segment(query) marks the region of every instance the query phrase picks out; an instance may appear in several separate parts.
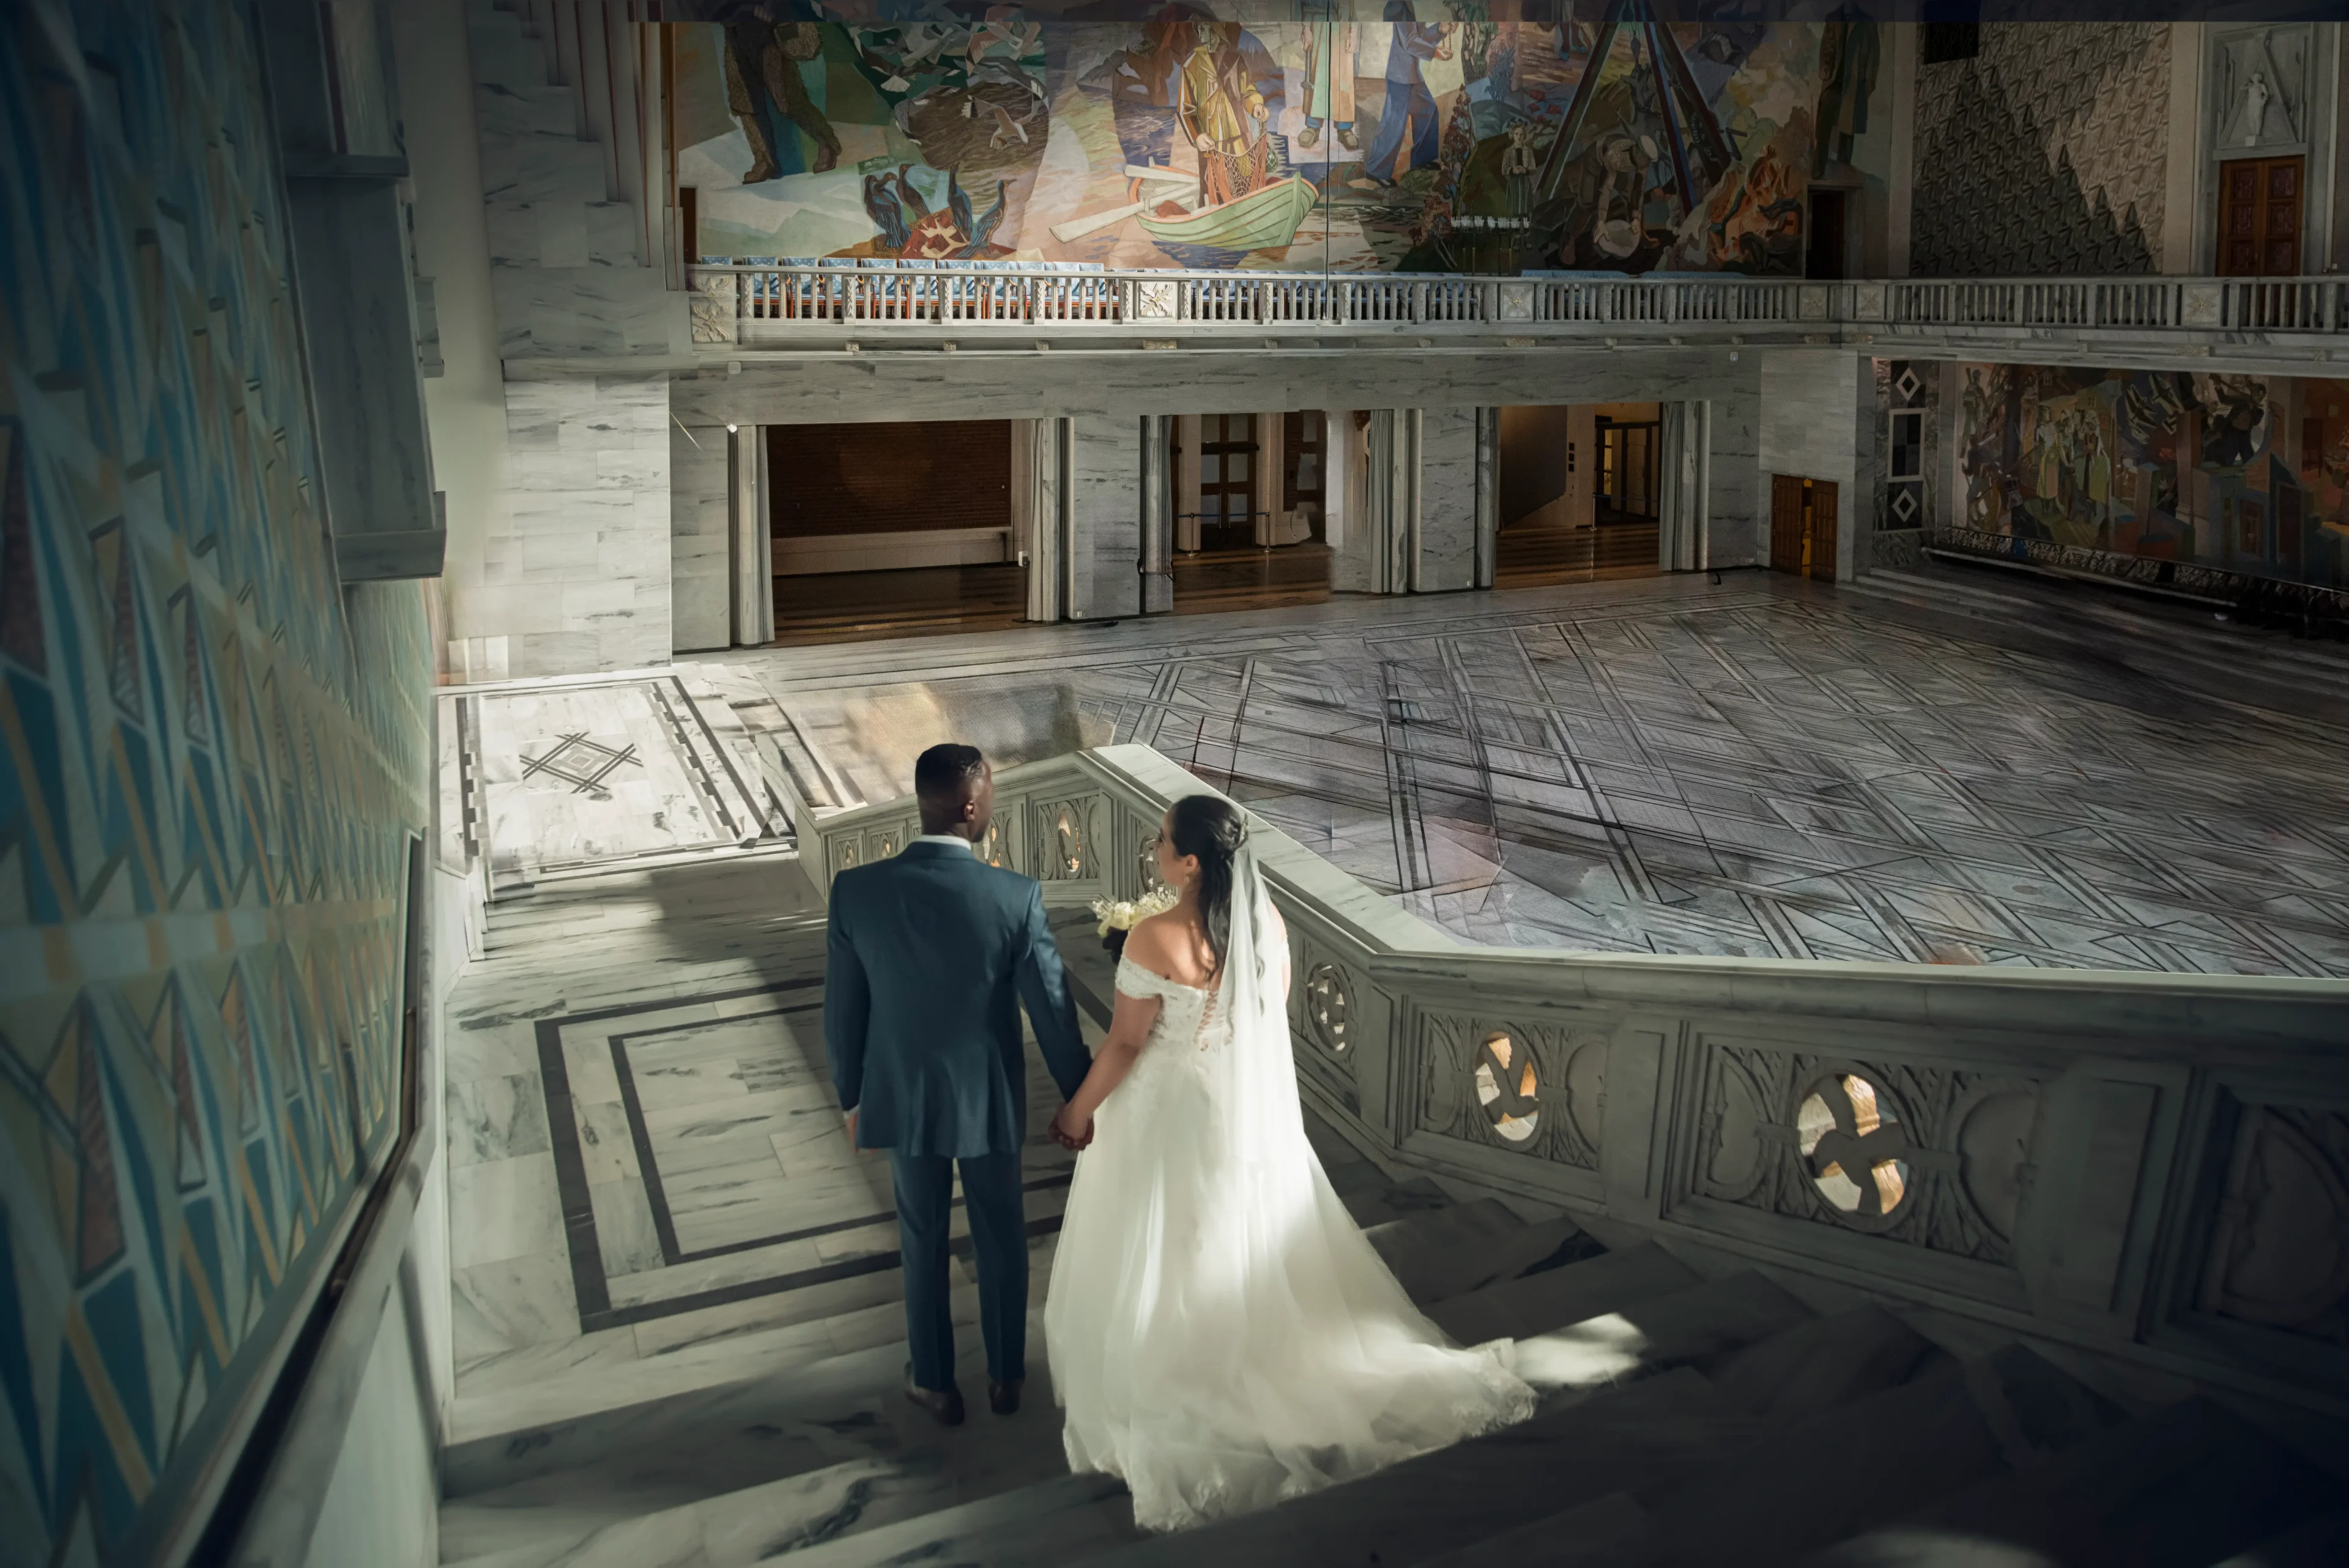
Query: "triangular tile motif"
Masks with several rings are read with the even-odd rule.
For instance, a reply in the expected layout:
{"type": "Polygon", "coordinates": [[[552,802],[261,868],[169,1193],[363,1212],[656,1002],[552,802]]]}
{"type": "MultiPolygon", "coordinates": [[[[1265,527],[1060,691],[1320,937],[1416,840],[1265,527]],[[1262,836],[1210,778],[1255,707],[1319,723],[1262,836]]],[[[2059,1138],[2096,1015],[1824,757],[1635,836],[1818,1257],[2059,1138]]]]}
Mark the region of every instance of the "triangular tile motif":
{"type": "MultiPolygon", "coordinates": [[[[274,981],[322,925],[347,956],[336,983],[381,991],[397,983],[405,835],[429,819],[430,670],[423,599],[410,584],[340,591],[314,506],[316,439],[294,335],[286,215],[250,20],[229,9],[85,0],[73,17],[104,43],[105,69],[92,69],[67,30],[20,27],[0,57],[0,98],[27,113],[0,119],[0,164],[33,221],[0,233],[0,267],[16,284],[11,401],[0,419],[0,730],[17,739],[0,791],[0,906],[36,929],[35,970],[0,1002],[0,1052],[42,1051],[0,1078],[0,1115],[34,1136],[17,1153],[31,1187],[0,1210],[0,1250],[21,1279],[65,1281],[65,1293],[0,1339],[0,1418],[12,1418],[29,1485],[8,1521],[8,1558],[58,1564],[113,1562],[146,1497],[175,1498],[220,1458],[206,1408],[254,1395],[251,1335],[288,1285],[306,1286],[324,1265],[317,1219],[347,1199],[349,1177],[300,1147],[316,1136],[312,1101],[347,1102],[342,1083],[390,1084],[386,1031],[352,1034],[357,1068],[303,1054],[274,981]],[[48,1389],[27,1422],[20,1394],[48,1389]]],[[[390,1016],[389,993],[349,998],[356,1019],[390,1016]]]]}

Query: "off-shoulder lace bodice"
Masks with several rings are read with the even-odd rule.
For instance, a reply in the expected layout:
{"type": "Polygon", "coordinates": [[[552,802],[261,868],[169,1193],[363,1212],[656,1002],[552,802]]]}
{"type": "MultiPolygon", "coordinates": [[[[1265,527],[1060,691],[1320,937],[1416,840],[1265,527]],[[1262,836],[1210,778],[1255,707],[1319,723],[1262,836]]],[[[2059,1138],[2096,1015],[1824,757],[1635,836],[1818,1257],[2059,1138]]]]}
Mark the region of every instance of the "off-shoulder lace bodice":
{"type": "Polygon", "coordinates": [[[1216,995],[1211,990],[1185,985],[1154,973],[1129,957],[1121,957],[1114,983],[1117,991],[1139,1000],[1157,999],[1163,1003],[1145,1042],[1145,1059],[1168,1044],[1178,1049],[1207,1049],[1229,1039],[1229,1031],[1214,1016],[1216,995]]]}

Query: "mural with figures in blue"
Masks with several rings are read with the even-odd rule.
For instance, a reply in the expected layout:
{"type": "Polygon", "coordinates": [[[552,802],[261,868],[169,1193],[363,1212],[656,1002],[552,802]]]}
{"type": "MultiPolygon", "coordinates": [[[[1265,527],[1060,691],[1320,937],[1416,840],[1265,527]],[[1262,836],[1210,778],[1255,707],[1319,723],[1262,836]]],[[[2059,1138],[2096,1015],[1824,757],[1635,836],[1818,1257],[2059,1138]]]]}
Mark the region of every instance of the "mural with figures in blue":
{"type": "Polygon", "coordinates": [[[1732,5],[1672,16],[1646,0],[1526,6],[1437,0],[1200,0],[1080,9],[905,0],[699,0],[667,29],[678,186],[694,192],[698,246],[707,256],[1338,271],[1676,270],[1790,275],[1802,272],[1805,201],[1821,126],[1845,152],[1866,121],[1879,52],[1872,21],[1770,23],[1732,5]]]}
{"type": "Polygon", "coordinates": [[[236,0],[19,0],[0,10],[0,1515],[12,1563],[139,1562],[183,1516],[249,1405],[345,1214],[397,1133],[406,841],[428,818],[430,660],[421,585],[337,586],[319,507],[320,478],[252,7],[236,0]]]}

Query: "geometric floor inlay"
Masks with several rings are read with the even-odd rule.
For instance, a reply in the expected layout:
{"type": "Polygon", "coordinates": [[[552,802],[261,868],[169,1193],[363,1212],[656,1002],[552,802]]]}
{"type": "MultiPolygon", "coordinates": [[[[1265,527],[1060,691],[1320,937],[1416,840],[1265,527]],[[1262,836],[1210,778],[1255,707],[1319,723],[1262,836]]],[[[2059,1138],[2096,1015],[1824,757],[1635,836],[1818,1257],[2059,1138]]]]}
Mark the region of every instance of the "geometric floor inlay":
{"type": "Polygon", "coordinates": [[[1743,573],[1740,583],[1708,590],[1682,580],[1581,591],[1571,609],[1510,609],[1531,593],[1236,617],[952,639],[968,672],[938,640],[793,651],[790,663],[745,661],[837,771],[877,799],[905,788],[914,749],[951,734],[1012,757],[1111,741],[1151,743],[1364,882],[1461,936],[1482,942],[1603,950],[2211,972],[2349,975],[2349,735],[2323,722],[2203,699],[2133,670],[1971,639],[1743,573]]]}

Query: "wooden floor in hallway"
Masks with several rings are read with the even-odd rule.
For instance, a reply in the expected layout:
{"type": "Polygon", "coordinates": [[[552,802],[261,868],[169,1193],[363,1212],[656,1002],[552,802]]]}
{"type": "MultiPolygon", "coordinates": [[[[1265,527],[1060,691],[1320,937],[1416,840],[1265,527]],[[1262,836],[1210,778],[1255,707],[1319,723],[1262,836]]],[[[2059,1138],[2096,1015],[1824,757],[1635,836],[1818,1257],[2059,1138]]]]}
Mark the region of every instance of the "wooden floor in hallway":
{"type": "Polygon", "coordinates": [[[1659,526],[1654,521],[1609,523],[1583,528],[1537,527],[1506,528],[1499,533],[1495,587],[1512,588],[1631,578],[1659,575],[1659,526]]]}

